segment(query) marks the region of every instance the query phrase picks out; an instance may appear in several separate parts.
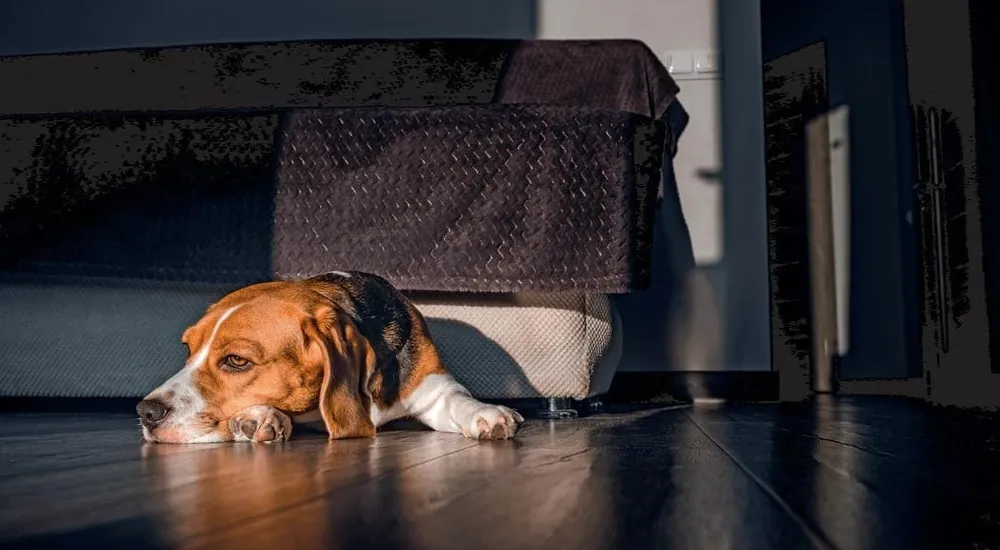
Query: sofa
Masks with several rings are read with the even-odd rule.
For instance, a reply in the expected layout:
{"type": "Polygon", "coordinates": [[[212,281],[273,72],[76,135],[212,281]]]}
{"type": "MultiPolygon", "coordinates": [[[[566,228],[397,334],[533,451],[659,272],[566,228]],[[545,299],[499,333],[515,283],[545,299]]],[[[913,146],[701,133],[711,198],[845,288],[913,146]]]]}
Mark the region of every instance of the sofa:
{"type": "Polygon", "coordinates": [[[332,270],[359,269],[381,274],[406,293],[427,318],[448,368],[476,395],[486,400],[543,399],[548,414],[565,417],[607,391],[623,354],[623,323],[615,300],[646,291],[664,278],[653,271],[654,248],[663,254],[660,210],[664,191],[675,193],[670,164],[686,119],[673,80],[645,45],[636,41],[395,40],[229,44],[0,58],[0,81],[17,82],[0,100],[0,387],[0,397],[140,397],[183,363],[179,333],[211,302],[236,287],[264,280],[301,278],[332,270]]]}

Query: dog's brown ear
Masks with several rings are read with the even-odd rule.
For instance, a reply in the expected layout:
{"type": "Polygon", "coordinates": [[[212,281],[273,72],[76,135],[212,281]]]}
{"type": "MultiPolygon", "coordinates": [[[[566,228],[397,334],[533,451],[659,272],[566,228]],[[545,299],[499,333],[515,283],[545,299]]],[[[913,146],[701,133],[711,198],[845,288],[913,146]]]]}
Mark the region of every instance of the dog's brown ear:
{"type": "Polygon", "coordinates": [[[374,368],[375,358],[374,350],[366,338],[362,336],[353,322],[345,316],[335,314],[332,307],[323,305],[306,323],[304,330],[307,353],[320,355],[323,369],[319,400],[319,409],[330,439],[339,439],[361,437],[375,437],[375,427],[370,418],[370,400],[362,393],[362,384],[366,374],[374,368]]]}

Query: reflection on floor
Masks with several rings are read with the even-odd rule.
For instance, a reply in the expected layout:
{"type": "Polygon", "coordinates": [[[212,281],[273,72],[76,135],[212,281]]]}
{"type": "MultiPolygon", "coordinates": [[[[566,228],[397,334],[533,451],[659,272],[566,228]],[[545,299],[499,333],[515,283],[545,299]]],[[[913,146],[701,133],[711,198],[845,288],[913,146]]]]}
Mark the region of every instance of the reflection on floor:
{"type": "Polygon", "coordinates": [[[45,550],[60,548],[381,549],[475,549],[785,548],[995,548],[1000,539],[1000,425],[991,418],[933,409],[920,403],[885,398],[843,398],[795,405],[735,405],[706,408],[665,408],[605,414],[579,420],[530,422],[516,442],[474,443],[452,435],[407,429],[385,432],[375,439],[329,443],[313,435],[275,446],[239,444],[189,446],[145,445],[138,440],[136,422],[126,415],[0,414],[0,547],[45,550]]]}

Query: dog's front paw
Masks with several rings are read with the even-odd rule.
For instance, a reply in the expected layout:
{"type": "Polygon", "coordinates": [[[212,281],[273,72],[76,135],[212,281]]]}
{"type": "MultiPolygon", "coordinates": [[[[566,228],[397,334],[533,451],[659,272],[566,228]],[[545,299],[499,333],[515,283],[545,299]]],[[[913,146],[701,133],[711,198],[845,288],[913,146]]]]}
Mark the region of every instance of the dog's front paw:
{"type": "Polygon", "coordinates": [[[483,440],[499,440],[513,438],[524,419],[517,411],[498,405],[485,405],[476,411],[470,424],[466,429],[465,435],[471,438],[483,440]]]}
{"type": "Polygon", "coordinates": [[[272,407],[261,405],[249,407],[237,413],[230,419],[229,424],[235,441],[248,441],[266,443],[280,442],[288,440],[292,432],[292,423],[290,417],[284,413],[272,407]]]}

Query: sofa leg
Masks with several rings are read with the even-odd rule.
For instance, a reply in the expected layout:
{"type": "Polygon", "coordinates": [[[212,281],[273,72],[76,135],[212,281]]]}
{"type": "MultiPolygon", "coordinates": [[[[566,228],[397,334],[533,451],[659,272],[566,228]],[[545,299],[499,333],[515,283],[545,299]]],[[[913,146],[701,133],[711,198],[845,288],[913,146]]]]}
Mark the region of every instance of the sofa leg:
{"type": "Polygon", "coordinates": [[[579,413],[575,407],[572,399],[568,398],[545,398],[544,403],[544,407],[539,413],[540,418],[556,419],[575,418],[579,416],[579,413]]]}

